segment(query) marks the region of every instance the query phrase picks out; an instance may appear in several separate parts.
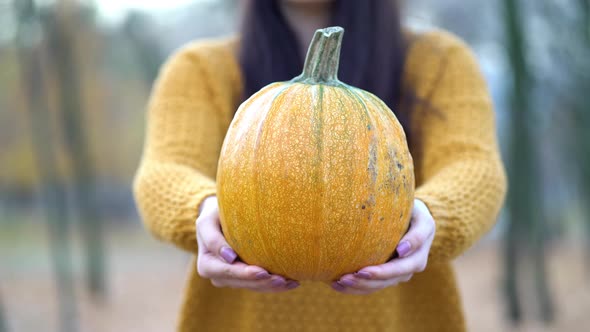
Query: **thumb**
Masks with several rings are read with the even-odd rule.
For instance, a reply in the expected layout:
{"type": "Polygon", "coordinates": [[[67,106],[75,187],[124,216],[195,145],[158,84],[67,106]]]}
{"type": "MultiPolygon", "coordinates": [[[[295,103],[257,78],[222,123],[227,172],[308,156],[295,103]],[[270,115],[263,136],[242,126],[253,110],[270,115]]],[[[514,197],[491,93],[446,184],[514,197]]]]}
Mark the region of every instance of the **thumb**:
{"type": "Polygon", "coordinates": [[[197,236],[204,248],[204,253],[219,257],[226,262],[231,264],[237,259],[237,255],[235,252],[227,242],[222,233],[219,218],[218,209],[202,214],[197,220],[197,236]]]}
{"type": "Polygon", "coordinates": [[[434,234],[435,224],[433,219],[425,204],[418,200],[416,200],[414,206],[409,230],[400,241],[396,249],[399,257],[406,257],[420,248],[434,234]]]}

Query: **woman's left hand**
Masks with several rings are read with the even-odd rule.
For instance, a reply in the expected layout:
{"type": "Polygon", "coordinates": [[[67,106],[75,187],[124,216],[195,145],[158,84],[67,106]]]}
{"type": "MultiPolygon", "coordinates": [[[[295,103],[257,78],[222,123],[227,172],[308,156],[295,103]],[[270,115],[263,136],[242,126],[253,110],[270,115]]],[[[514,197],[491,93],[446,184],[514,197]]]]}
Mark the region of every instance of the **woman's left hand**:
{"type": "Polygon", "coordinates": [[[421,272],[425,270],[431,245],[435,234],[435,222],[427,207],[422,201],[415,199],[410,223],[410,227],[408,231],[401,240],[396,249],[398,257],[380,265],[365,267],[353,274],[349,274],[342,276],[339,280],[332,283],[332,288],[342,293],[351,294],[368,294],[390,286],[394,286],[400,283],[409,281],[415,273],[421,272]]]}

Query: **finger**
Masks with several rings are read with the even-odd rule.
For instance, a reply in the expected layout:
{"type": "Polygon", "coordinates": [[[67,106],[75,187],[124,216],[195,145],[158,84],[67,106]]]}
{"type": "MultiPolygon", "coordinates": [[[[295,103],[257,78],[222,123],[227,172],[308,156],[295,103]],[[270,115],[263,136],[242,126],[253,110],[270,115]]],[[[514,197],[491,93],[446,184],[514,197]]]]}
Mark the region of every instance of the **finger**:
{"type": "Polygon", "coordinates": [[[212,194],[212,196],[207,197],[204,199],[199,207],[199,217],[202,216],[210,215],[214,214],[218,214],[219,209],[218,206],[218,201],[216,196],[212,194]]]}
{"type": "Polygon", "coordinates": [[[401,283],[409,281],[413,275],[411,272],[410,274],[402,275],[391,279],[383,280],[372,280],[362,279],[355,276],[351,274],[343,276],[338,282],[341,285],[346,287],[355,289],[363,291],[375,291],[389,287],[397,285],[401,283]]]}
{"type": "Polygon", "coordinates": [[[414,210],[409,231],[402,238],[396,249],[399,257],[407,257],[420,248],[430,237],[434,236],[435,225],[433,219],[425,207],[417,205],[414,210]]]}
{"type": "Polygon", "coordinates": [[[297,281],[292,280],[288,280],[281,276],[268,274],[268,276],[262,279],[257,276],[257,280],[249,280],[230,278],[229,279],[217,278],[211,279],[212,284],[217,287],[244,288],[262,292],[277,292],[295,289],[300,285],[297,281]]]}
{"type": "Polygon", "coordinates": [[[203,253],[210,253],[219,257],[226,261],[228,263],[232,263],[237,259],[237,255],[227,242],[222,234],[220,224],[217,215],[209,215],[211,216],[206,216],[197,220],[197,237],[200,241],[199,244],[204,247],[203,253]]]}
{"type": "Polygon", "coordinates": [[[205,217],[213,215],[218,215],[219,211],[218,206],[217,199],[215,196],[212,196],[208,197],[204,200],[203,201],[199,207],[199,212],[198,217],[205,217]]]}
{"type": "Polygon", "coordinates": [[[227,263],[210,254],[203,254],[198,256],[197,265],[197,272],[201,277],[209,279],[227,279],[250,280],[255,280],[268,279],[272,276],[267,271],[260,267],[246,264],[242,262],[234,262],[232,265],[227,263]]]}
{"type": "Polygon", "coordinates": [[[294,289],[298,287],[299,283],[295,281],[291,280],[287,281],[281,276],[274,275],[272,278],[264,280],[248,280],[226,279],[212,279],[211,281],[213,285],[217,287],[221,287],[238,288],[247,289],[259,292],[271,292],[273,293],[286,291],[294,289]]]}
{"type": "Polygon", "coordinates": [[[387,280],[410,274],[421,272],[426,268],[428,258],[428,254],[431,241],[428,242],[412,255],[402,258],[393,259],[386,263],[379,265],[366,267],[359,271],[368,274],[370,280],[387,280]]]}
{"type": "Polygon", "coordinates": [[[357,295],[367,295],[377,290],[362,290],[344,286],[338,282],[332,282],[331,287],[335,290],[339,292],[344,294],[357,295]]]}

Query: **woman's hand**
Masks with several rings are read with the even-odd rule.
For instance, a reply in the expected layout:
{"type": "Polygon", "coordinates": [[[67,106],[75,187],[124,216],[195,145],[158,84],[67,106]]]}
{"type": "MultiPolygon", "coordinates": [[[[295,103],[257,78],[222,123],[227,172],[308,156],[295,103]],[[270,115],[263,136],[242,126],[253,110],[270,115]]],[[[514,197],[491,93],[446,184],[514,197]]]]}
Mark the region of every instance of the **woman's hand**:
{"type": "Polygon", "coordinates": [[[237,260],[237,255],[226,241],[221,231],[218,206],[216,197],[209,197],[202,204],[202,208],[196,223],[196,227],[198,247],[197,268],[198,273],[202,278],[210,279],[212,284],[217,287],[244,288],[260,292],[280,292],[290,290],[300,286],[296,281],[289,281],[278,275],[272,275],[262,268],[257,266],[249,265],[237,260]]]}
{"type": "Polygon", "coordinates": [[[353,274],[348,274],[343,276],[337,281],[332,283],[332,288],[340,292],[350,294],[368,294],[387,287],[394,286],[402,282],[407,282],[412,278],[413,274],[424,271],[426,267],[430,248],[435,234],[435,224],[433,218],[425,204],[421,201],[416,199],[414,203],[409,231],[404,235],[396,249],[398,256],[384,264],[375,266],[366,267],[353,274]]]}

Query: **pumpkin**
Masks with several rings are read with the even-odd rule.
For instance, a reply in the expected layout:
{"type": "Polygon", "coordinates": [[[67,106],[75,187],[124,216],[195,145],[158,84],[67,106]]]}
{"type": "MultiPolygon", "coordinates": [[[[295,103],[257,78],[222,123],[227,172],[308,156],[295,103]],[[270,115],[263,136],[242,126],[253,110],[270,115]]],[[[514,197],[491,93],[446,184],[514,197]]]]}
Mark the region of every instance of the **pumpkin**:
{"type": "Polygon", "coordinates": [[[246,100],[238,109],[227,132],[220,154],[217,176],[217,190],[222,230],[228,242],[244,262],[262,267],[273,273],[295,280],[329,281],[367,266],[383,263],[390,259],[401,237],[407,230],[413,203],[414,187],[413,164],[404,132],[392,111],[375,95],[338,81],[337,76],[343,29],[338,26],[316,31],[309,48],[302,74],[290,81],[270,84],[246,100]]]}

